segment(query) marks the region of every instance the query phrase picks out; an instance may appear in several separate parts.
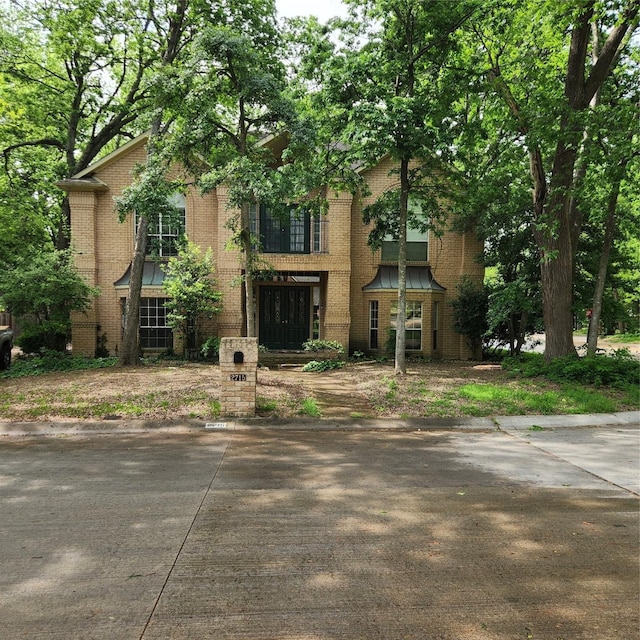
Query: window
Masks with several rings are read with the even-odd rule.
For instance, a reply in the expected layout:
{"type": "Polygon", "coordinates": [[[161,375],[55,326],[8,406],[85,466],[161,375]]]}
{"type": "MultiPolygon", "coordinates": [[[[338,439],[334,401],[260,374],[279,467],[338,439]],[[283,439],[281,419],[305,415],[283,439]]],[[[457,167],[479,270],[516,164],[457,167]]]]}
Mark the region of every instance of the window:
{"type": "MultiPolygon", "coordinates": [[[[422,338],[422,303],[414,301],[406,301],[406,308],[405,331],[405,348],[408,350],[421,350],[422,338]]],[[[391,307],[391,317],[390,324],[391,328],[395,330],[397,323],[397,302],[394,302],[391,307]]]]}
{"type": "MultiPolygon", "coordinates": [[[[162,213],[158,217],[158,221],[149,221],[146,255],[150,255],[162,257],[169,257],[177,255],[178,251],[178,241],[184,233],[185,223],[185,199],[183,194],[174,194],[170,199],[170,203],[175,207],[177,215],[163,218],[162,213]]],[[[136,214],[136,230],[139,217],[136,214]]]]}
{"type": "Polygon", "coordinates": [[[311,217],[310,221],[311,225],[312,243],[311,252],[316,254],[321,253],[328,253],[328,219],[325,217],[320,215],[316,215],[311,217]]]}
{"type": "MultiPolygon", "coordinates": [[[[407,261],[428,261],[428,231],[421,231],[412,227],[409,222],[407,230],[407,261]]],[[[383,240],[382,245],[382,254],[381,258],[383,261],[398,262],[399,243],[398,238],[391,234],[387,234],[383,240]]],[[[421,206],[410,197],[409,202],[409,210],[410,216],[422,216],[421,206]]]]}
{"type": "Polygon", "coordinates": [[[379,320],[378,316],[379,310],[378,300],[371,300],[369,307],[369,347],[372,349],[378,349],[378,338],[379,320]]]}
{"type": "Polygon", "coordinates": [[[254,202],[250,209],[250,226],[252,235],[261,239],[261,250],[265,253],[309,254],[314,253],[324,253],[328,252],[327,241],[327,220],[323,218],[310,216],[309,212],[292,207],[283,219],[271,213],[265,205],[258,206],[254,202]]]}
{"type": "Polygon", "coordinates": [[[144,349],[158,349],[167,350],[173,348],[173,334],[171,328],[166,325],[166,309],[164,305],[165,298],[142,298],[140,302],[140,316],[139,333],[140,347],[144,349]]]}
{"type": "Polygon", "coordinates": [[[435,301],[434,300],[432,310],[432,350],[435,351],[439,348],[438,340],[439,311],[439,302],[435,301]]]}

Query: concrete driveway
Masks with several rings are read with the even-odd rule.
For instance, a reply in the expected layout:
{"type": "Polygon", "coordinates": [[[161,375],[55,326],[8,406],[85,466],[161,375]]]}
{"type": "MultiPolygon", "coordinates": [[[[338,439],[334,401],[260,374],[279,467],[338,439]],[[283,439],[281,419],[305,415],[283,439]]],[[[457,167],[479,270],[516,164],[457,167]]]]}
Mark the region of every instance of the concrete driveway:
{"type": "Polygon", "coordinates": [[[301,640],[350,639],[442,639],[628,640],[640,637],[638,566],[638,428],[631,422],[599,427],[544,424],[505,424],[501,429],[461,430],[364,429],[256,428],[207,430],[191,426],[156,427],[108,433],[72,428],[43,435],[6,435],[0,438],[0,616],[3,639],[152,640],[225,638],[301,640]]]}

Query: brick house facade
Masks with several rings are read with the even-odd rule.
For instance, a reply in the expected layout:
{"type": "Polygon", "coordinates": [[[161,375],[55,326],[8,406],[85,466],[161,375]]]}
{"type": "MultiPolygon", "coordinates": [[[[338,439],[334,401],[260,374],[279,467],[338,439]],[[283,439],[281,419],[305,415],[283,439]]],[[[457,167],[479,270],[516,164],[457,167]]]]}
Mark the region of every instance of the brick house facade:
{"type": "MultiPolygon", "coordinates": [[[[277,273],[271,280],[255,282],[256,322],[259,343],[273,349],[299,349],[304,341],[313,337],[339,341],[353,351],[382,355],[389,337],[397,294],[397,271],[393,259],[393,242],[374,253],[367,244],[369,229],[362,221],[362,208],[386,190],[395,186],[391,161],[385,158],[375,167],[362,173],[372,194],[363,200],[348,193],[330,193],[328,214],[321,219],[292,219],[289,224],[274,221],[262,207],[253,207],[256,227],[263,239],[263,255],[277,273]]],[[[87,282],[101,290],[90,311],[73,316],[72,336],[74,353],[93,357],[99,339],[106,336],[106,347],[112,355],[117,353],[122,339],[122,304],[126,296],[135,238],[133,218],[120,223],[114,209],[114,199],[132,179],[132,168],[146,159],[146,136],[133,140],[75,176],[57,184],[69,194],[71,213],[71,233],[77,268],[87,282]]],[[[454,331],[451,303],[463,274],[480,284],[485,273],[478,258],[483,245],[473,232],[459,233],[448,231],[436,239],[434,233],[413,238],[407,278],[407,343],[409,352],[427,357],[465,359],[471,355],[463,337],[454,331]]],[[[231,232],[224,226],[229,214],[226,188],[220,187],[203,197],[191,189],[177,206],[184,207],[184,229],[190,240],[205,249],[211,246],[215,260],[217,287],[223,294],[223,309],[209,328],[212,336],[243,336],[244,295],[237,281],[241,271],[238,253],[224,249],[231,232]]],[[[173,346],[173,337],[164,324],[162,261],[148,261],[143,281],[140,334],[142,350],[159,351],[173,346]]]]}

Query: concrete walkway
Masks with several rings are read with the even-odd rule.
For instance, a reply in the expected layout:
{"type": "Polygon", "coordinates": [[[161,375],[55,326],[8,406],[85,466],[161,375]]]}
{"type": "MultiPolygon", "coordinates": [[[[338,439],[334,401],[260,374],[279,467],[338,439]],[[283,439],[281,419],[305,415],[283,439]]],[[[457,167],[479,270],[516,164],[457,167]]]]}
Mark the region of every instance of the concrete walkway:
{"type": "Polygon", "coordinates": [[[530,638],[537,640],[632,640],[639,637],[637,556],[638,552],[639,434],[637,413],[601,417],[499,418],[484,424],[363,424],[356,421],[272,425],[254,421],[232,423],[112,424],[2,425],[0,441],[0,614],[2,639],[157,640],[224,638],[302,640],[357,639],[482,640],[530,638]]]}

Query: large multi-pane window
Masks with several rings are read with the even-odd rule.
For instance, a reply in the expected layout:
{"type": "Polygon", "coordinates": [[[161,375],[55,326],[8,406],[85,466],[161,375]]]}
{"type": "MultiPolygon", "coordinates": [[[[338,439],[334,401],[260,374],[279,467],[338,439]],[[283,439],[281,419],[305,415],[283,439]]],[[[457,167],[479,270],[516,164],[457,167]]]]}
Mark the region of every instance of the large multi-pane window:
{"type": "Polygon", "coordinates": [[[171,328],[166,325],[166,317],[167,313],[164,304],[165,298],[141,298],[140,303],[140,316],[139,335],[140,347],[144,349],[158,349],[167,350],[172,348],[173,344],[173,334],[171,328]]]}
{"type": "MultiPolygon", "coordinates": [[[[409,222],[407,228],[407,260],[413,262],[428,261],[428,230],[422,231],[411,226],[411,218],[416,219],[422,217],[422,210],[419,204],[410,198],[408,203],[409,211],[409,222]]],[[[396,236],[388,233],[384,238],[382,244],[382,253],[381,257],[383,261],[393,262],[397,262],[399,250],[399,242],[396,236]]]]}
{"type": "Polygon", "coordinates": [[[311,253],[327,253],[327,220],[319,217],[311,216],[309,212],[293,207],[282,217],[275,215],[264,205],[258,205],[254,203],[250,207],[251,232],[255,237],[260,239],[261,249],[264,253],[310,254],[311,253]]]}
{"type": "MultiPolygon", "coordinates": [[[[405,348],[408,350],[421,350],[422,346],[422,303],[415,301],[406,301],[406,307],[405,330],[405,348]]],[[[393,302],[391,308],[391,314],[390,325],[394,331],[397,326],[398,307],[397,302],[393,302]]]]}
{"type": "MultiPolygon", "coordinates": [[[[175,209],[175,215],[160,214],[156,220],[150,220],[148,226],[146,255],[162,257],[170,257],[178,254],[179,239],[184,235],[185,223],[185,199],[183,194],[174,194],[170,199],[170,203],[175,209]]],[[[139,217],[136,214],[136,230],[139,217]]]]}

